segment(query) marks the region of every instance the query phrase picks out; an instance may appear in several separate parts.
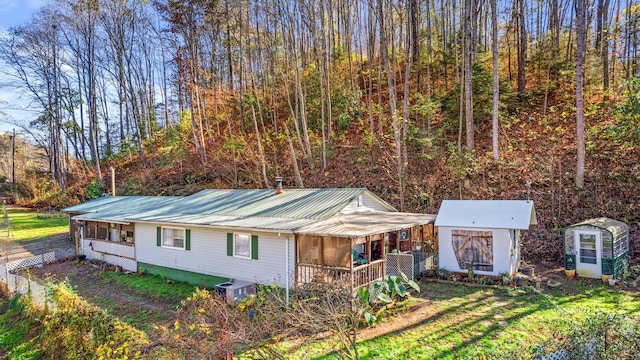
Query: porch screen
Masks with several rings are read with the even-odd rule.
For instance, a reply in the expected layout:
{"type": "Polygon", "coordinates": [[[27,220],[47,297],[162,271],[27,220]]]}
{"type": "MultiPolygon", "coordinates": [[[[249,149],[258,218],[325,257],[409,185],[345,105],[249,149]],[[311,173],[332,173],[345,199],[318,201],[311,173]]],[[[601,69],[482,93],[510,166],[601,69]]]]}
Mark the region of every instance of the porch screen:
{"type": "Polygon", "coordinates": [[[471,266],[473,270],[486,271],[493,271],[493,237],[491,231],[452,230],[452,245],[460,270],[468,270],[471,266]]]}
{"type": "Polygon", "coordinates": [[[299,261],[302,263],[332,266],[347,267],[350,265],[351,257],[351,244],[349,239],[345,238],[311,236],[301,236],[299,239],[298,254],[299,261]]]}
{"type": "Polygon", "coordinates": [[[96,237],[96,224],[95,222],[87,221],[84,225],[84,238],[87,239],[95,239],[96,237]]]}

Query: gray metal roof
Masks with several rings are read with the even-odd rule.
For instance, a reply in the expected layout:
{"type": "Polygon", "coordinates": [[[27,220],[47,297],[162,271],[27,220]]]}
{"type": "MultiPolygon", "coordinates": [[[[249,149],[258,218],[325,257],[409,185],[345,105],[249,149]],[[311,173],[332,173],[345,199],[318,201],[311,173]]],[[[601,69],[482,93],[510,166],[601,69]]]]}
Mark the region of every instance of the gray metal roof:
{"type": "Polygon", "coordinates": [[[288,189],[277,196],[273,190],[204,190],[190,196],[175,204],[172,212],[181,214],[218,215],[241,217],[268,217],[306,219],[324,219],[338,212],[360,195],[365,193],[369,196],[377,199],[392,211],[395,209],[364,188],[334,188],[330,189],[288,189]]]}
{"type": "Polygon", "coordinates": [[[167,209],[167,206],[183,198],[184,197],[169,197],[165,196],[161,197],[149,196],[118,196],[114,197],[108,196],[99,198],[63,209],[63,212],[72,214],[75,213],[80,215],[74,216],[73,219],[80,220],[88,220],[121,223],[128,223],[127,218],[152,209],[156,211],[162,211],[162,209],[167,209]]]}
{"type": "Polygon", "coordinates": [[[406,213],[398,212],[385,212],[371,211],[367,212],[348,214],[338,214],[328,219],[297,229],[297,233],[319,236],[335,236],[355,238],[364,236],[396,231],[426,224],[433,223],[437,215],[427,214],[406,213]]]}
{"type": "Polygon", "coordinates": [[[566,228],[576,227],[584,225],[588,225],[597,227],[608,230],[615,236],[622,233],[628,232],[628,225],[624,222],[604,217],[597,218],[586,220],[577,224],[571,225],[566,228]]]}
{"type": "Polygon", "coordinates": [[[530,225],[536,225],[537,221],[533,201],[523,200],[443,200],[435,222],[435,226],[452,227],[487,228],[518,229],[528,229],[530,225]]]}
{"type": "Polygon", "coordinates": [[[272,231],[292,232],[299,228],[330,217],[346,207],[352,200],[365,193],[372,198],[376,199],[390,209],[394,208],[363,188],[343,188],[339,189],[288,189],[278,195],[272,190],[204,190],[172,204],[170,208],[162,211],[152,210],[127,218],[132,221],[154,222],[180,224],[188,224],[221,228],[254,229],[272,231]]]}
{"type": "Polygon", "coordinates": [[[336,188],[332,189],[288,189],[278,195],[272,190],[204,190],[187,197],[107,197],[94,200],[64,209],[65,212],[83,214],[73,217],[79,220],[94,220],[112,222],[144,222],[202,226],[250,230],[254,229],[275,232],[293,232],[301,228],[331,217],[338,213],[361,195],[380,204],[381,208],[396,211],[393,207],[366,189],[362,188],[336,188]]]}

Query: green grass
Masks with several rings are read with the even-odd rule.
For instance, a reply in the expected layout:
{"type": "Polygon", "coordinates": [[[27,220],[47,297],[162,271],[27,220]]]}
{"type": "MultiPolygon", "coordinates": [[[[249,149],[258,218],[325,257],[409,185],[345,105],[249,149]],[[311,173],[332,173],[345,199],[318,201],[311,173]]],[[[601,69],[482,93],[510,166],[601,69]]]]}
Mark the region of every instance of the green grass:
{"type": "MultiPolygon", "coordinates": [[[[20,208],[8,208],[8,213],[11,223],[11,227],[10,240],[19,241],[26,241],[35,240],[57,235],[67,234],[69,230],[68,225],[68,216],[45,217],[39,216],[35,210],[20,208]]],[[[6,231],[2,229],[0,236],[6,236],[6,231]]]]}
{"type": "MultiPolygon", "coordinates": [[[[609,312],[635,317],[640,316],[640,297],[601,284],[583,289],[578,294],[560,294],[538,293],[529,288],[489,287],[469,287],[452,284],[427,283],[421,285],[425,299],[419,299],[414,310],[420,314],[420,319],[392,331],[386,331],[384,322],[376,325],[378,332],[371,338],[359,341],[358,348],[361,359],[530,359],[535,348],[543,344],[549,348],[558,343],[557,339],[585,321],[588,317],[600,312],[609,312]]],[[[327,344],[319,343],[297,349],[295,354],[313,359],[337,359],[337,354],[326,353],[327,344]]],[[[398,313],[398,319],[402,322],[402,315],[398,313]]]]}
{"type": "Polygon", "coordinates": [[[128,287],[134,290],[136,294],[144,298],[158,298],[178,303],[183,300],[192,295],[196,288],[194,285],[178,282],[168,283],[166,280],[159,276],[128,274],[105,272],[103,283],[105,284],[114,283],[128,287]]]}

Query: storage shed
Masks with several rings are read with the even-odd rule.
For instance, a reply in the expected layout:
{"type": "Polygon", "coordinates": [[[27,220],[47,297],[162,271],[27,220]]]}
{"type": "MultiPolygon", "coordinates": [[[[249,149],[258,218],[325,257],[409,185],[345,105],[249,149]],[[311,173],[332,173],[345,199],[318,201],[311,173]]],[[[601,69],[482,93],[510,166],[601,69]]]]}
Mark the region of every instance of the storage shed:
{"type": "Polygon", "coordinates": [[[435,222],[438,229],[439,268],[452,272],[468,272],[470,267],[477,274],[494,276],[507,274],[512,275],[517,272],[520,260],[520,230],[527,230],[529,226],[537,224],[533,202],[526,200],[443,200],[435,222]]]}
{"type": "Polygon", "coordinates": [[[604,217],[584,221],[580,223],[569,226],[564,229],[564,248],[565,270],[575,270],[579,276],[592,278],[617,277],[621,276],[628,265],[629,249],[629,232],[627,223],[604,217]]]}

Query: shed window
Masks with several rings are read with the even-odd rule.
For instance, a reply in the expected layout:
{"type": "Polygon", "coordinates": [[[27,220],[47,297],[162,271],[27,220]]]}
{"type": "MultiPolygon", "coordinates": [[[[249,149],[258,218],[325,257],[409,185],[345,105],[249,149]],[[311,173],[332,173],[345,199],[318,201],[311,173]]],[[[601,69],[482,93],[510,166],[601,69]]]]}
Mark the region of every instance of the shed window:
{"type": "Polygon", "coordinates": [[[174,248],[179,249],[185,249],[185,229],[177,228],[170,228],[162,227],[162,247],[174,248]]]}

